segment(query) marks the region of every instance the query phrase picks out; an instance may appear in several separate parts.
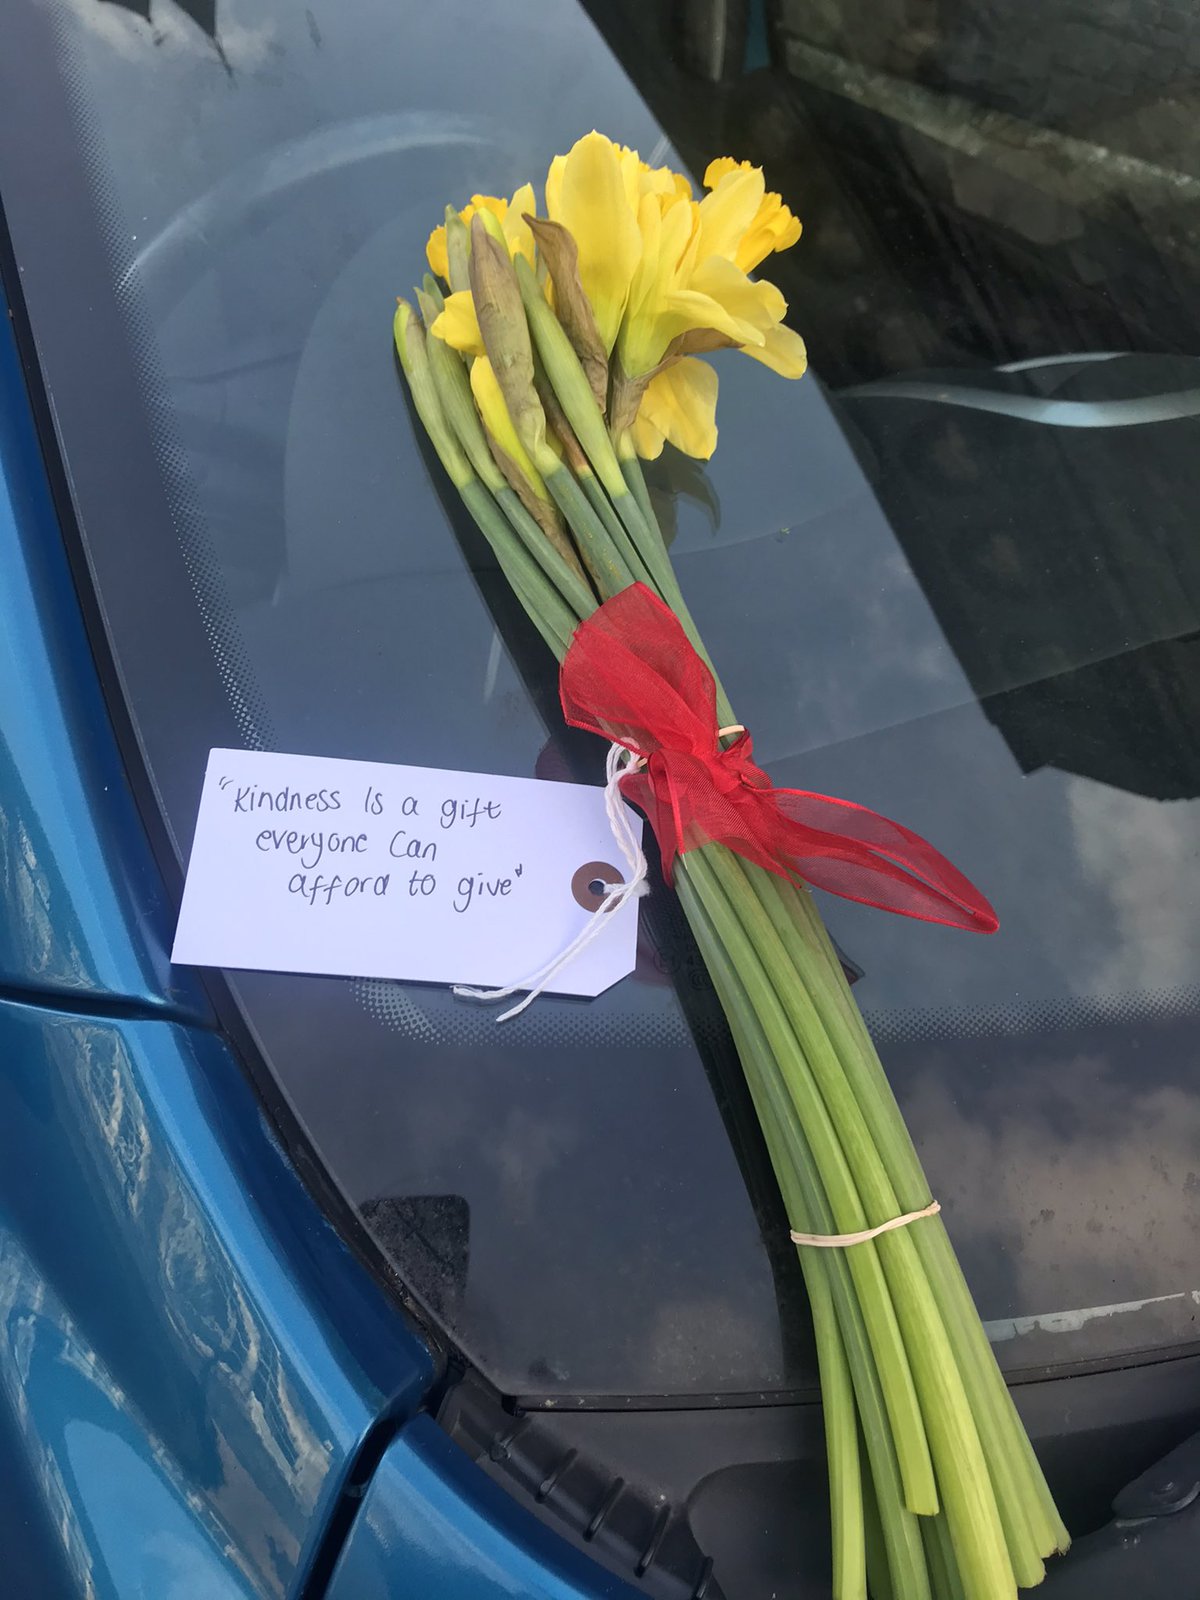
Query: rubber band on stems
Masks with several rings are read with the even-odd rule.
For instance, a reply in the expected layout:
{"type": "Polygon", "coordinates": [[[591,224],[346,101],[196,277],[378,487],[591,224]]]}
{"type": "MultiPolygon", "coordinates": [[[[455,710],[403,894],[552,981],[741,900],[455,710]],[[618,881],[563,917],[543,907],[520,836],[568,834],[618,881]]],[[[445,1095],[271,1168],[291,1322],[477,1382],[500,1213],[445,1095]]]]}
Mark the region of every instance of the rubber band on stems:
{"type": "Polygon", "coordinates": [[[648,865],[619,788],[620,778],[641,763],[641,758],[621,745],[612,744],[606,760],[605,809],[614,839],[629,868],[629,875],[625,882],[605,884],[600,894],[600,902],[579,934],[560,952],[536,971],[505,987],[494,989],[453,986],[455,996],[486,1002],[498,1002],[522,991],[528,991],[520,1002],[502,1013],[496,1020],[502,1023],[520,1014],[553,983],[554,978],[603,932],[604,918],[619,910],[629,901],[647,892],[648,865]]]}
{"type": "Polygon", "coordinates": [[[937,1214],[941,1209],[940,1203],[934,1199],[925,1207],[891,1219],[875,1227],[845,1234],[826,1235],[810,1234],[793,1230],[789,1233],[791,1240],[798,1245],[822,1248],[848,1247],[867,1242],[883,1234],[937,1214]]]}

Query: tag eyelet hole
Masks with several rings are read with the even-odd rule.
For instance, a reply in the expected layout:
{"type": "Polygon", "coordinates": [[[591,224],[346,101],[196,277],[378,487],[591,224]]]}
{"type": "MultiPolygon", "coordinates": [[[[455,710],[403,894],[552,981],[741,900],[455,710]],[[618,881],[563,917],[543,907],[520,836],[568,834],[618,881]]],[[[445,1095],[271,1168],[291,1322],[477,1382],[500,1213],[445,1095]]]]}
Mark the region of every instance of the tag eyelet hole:
{"type": "Polygon", "coordinates": [[[625,883],[624,873],[610,863],[598,860],[594,860],[579,867],[572,877],[571,892],[577,904],[590,913],[612,903],[604,892],[612,885],[625,883]]]}

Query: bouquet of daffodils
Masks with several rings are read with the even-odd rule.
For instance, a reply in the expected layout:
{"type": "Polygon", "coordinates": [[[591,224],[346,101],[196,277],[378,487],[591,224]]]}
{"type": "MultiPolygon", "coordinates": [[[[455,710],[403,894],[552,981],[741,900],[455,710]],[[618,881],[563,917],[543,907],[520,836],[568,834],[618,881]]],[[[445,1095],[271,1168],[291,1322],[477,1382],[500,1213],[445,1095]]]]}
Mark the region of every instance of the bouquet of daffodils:
{"type": "Polygon", "coordinates": [[[1003,1600],[1044,1577],[1044,1559],[1070,1542],[998,1368],[889,1084],[808,888],[810,883],[899,913],[986,931],[996,926],[990,906],[934,849],[899,825],[845,801],[770,786],[726,697],[684,602],[639,467],[670,446],[706,460],[716,447],[717,376],[702,354],[733,347],[793,380],[805,372],[804,342],[782,322],[787,305],[776,287],[750,273],[800,237],[800,223],[750,164],[713,161],[698,201],[687,179],[593,132],[549,165],[541,214],[531,184],[508,200],[478,195],[432,231],[424,286],[395,312],[394,338],[416,411],[444,468],[534,625],[562,665],[563,706],[570,721],[605,734],[623,755],[621,790],[646,813],[728,1019],[791,1223],[810,1299],[820,1365],[831,1495],[834,1589],[837,1600],[1003,1600]]]}

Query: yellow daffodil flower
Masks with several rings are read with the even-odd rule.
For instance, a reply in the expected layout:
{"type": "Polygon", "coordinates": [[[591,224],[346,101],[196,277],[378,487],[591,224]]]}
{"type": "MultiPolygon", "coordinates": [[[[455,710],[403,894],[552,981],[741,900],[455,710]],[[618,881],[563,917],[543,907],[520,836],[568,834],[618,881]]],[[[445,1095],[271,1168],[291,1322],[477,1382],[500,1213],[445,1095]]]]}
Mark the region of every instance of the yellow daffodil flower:
{"type": "Polygon", "coordinates": [[[666,356],[672,341],[691,331],[712,330],[731,343],[762,342],[759,327],[766,313],[756,302],[757,287],[728,262],[719,261],[700,278],[696,273],[696,210],[693,203],[679,204],[655,192],[641,197],[637,216],[643,251],[631,284],[626,314],[621,325],[618,348],[622,373],[633,379],[652,372],[666,356]]]}
{"type": "Polygon", "coordinates": [[[727,219],[736,209],[738,224],[730,257],[743,272],[751,272],[771,253],[789,248],[799,240],[802,231],[800,221],[783,202],[779,193],[766,192],[762,170],[744,161],[739,163],[729,156],[711,161],[704,175],[704,187],[712,192],[701,204],[701,211],[723,212],[727,219]]]}
{"type": "Polygon", "coordinates": [[[653,191],[641,196],[637,213],[643,251],[632,281],[619,339],[621,370],[631,379],[653,371],[679,336],[709,330],[787,376],[801,376],[806,361],[802,339],[781,325],[787,303],[772,284],[750,278],[742,262],[751,253],[765,254],[760,237],[765,234],[782,242],[796,231],[781,219],[764,198],[763,176],[760,169],[732,164],[703,201],[679,205],[674,195],[653,191]],[[759,235],[748,245],[753,228],[759,235]]]}
{"type": "MultiPolygon", "coordinates": [[[[653,168],[631,149],[592,131],[550,163],[545,189],[547,217],[570,233],[577,257],[574,269],[593,317],[593,388],[603,410],[606,383],[611,395],[606,417],[617,438],[627,427],[638,454],[657,457],[667,440],[686,453],[706,460],[715,446],[716,374],[695,355],[724,346],[736,347],[783,376],[797,378],[807,369],[804,342],[783,323],[787,303],[775,285],[749,276],[768,256],[797,242],[802,225],[777,194],[767,192],[761,168],[726,157],[711,162],[704,175],[705,195],[697,201],[686,178],[664,166],[653,168]]],[[[539,259],[535,239],[523,216],[536,214],[532,187],[526,184],[508,200],[477,194],[459,215],[467,224],[477,212],[490,213],[489,229],[533,268],[539,259]]],[[[447,297],[429,332],[477,362],[485,347],[471,294],[461,288],[447,297]]],[[[432,232],[426,252],[434,273],[449,277],[445,226],[432,232]]],[[[495,374],[485,365],[476,402],[495,385],[495,374]]],[[[547,280],[549,303],[557,307],[557,286],[547,280]]]]}
{"type": "Polygon", "coordinates": [[[641,196],[637,212],[643,253],[633,280],[618,343],[621,378],[636,383],[651,375],[638,407],[632,437],[639,455],[657,456],[665,439],[686,452],[707,459],[715,445],[715,374],[710,384],[699,375],[711,370],[690,358],[681,362],[675,353],[711,335],[713,344],[730,343],[783,376],[797,378],[807,369],[804,341],[783,323],[787,301],[773,284],[747,276],[772,250],[786,248],[799,237],[800,225],[777,195],[766,195],[762,170],[726,159],[711,164],[705,176],[709,192],[701,202],[679,207],[671,196],[653,190],[641,196]]]}
{"type": "MultiPolygon", "coordinates": [[[[536,213],[536,204],[532,185],[527,183],[516,190],[511,199],[476,194],[458,214],[467,226],[478,210],[488,210],[499,219],[511,255],[523,254],[532,266],[535,261],[534,239],[523,216],[536,213]]],[[[450,281],[445,224],[432,230],[427,243],[426,254],[431,271],[443,281],[450,281]]]]}
{"type": "Polygon", "coordinates": [[[707,461],[714,452],[717,441],[715,418],[718,384],[717,374],[709,364],[695,358],[686,358],[672,364],[652,379],[645,392],[632,430],[633,443],[638,455],[646,459],[657,459],[666,441],[687,455],[707,461]]]}
{"type": "MultiPolygon", "coordinates": [[[[692,186],[685,176],[667,167],[652,168],[633,148],[617,144],[594,132],[587,139],[608,145],[616,160],[630,210],[636,216],[641,195],[657,193],[676,199],[692,199],[692,186]]],[[[559,214],[562,205],[563,177],[569,156],[561,155],[553,158],[548,171],[545,188],[548,216],[553,220],[561,220],[559,214]]],[[[581,140],[573,149],[572,154],[587,141],[581,140]]]]}
{"type": "Polygon", "coordinates": [[[751,280],[732,262],[714,255],[697,268],[692,277],[693,288],[721,305],[730,319],[736,319],[744,329],[751,329],[753,334],[738,341],[743,353],[759,361],[782,376],[795,379],[802,376],[808,364],[803,338],[781,322],[787,310],[787,302],[775,286],[764,280],[751,280]]]}
{"type": "Polygon", "coordinates": [[[578,141],[566,155],[554,158],[546,182],[546,215],[570,231],[577,247],[579,277],[593,312],[598,333],[607,353],[613,349],[625,310],[631,282],[642,251],[636,213],[630,203],[626,174],[633,164],[610,139],[594,131],[578,141]]]}
{"type": "Polygon", "coordinates": [[[461,290],[446,297],[443,309],[432,323],[430,333],[464,354],[476,357],[484,356],[484,345],[471,290],[461,290]]]}
{"type": "Polygon", "coordinates": [[[807,369],[807,354],[804,339],[797,333],[778,321],[763,330],[763,339],[760,345],[746,345],[742,347],[744,353],[783,377],[794,379],[802,377],[807,369]]]}
{"type": "Polygon", "coordinates": [[[641,196],[652,192],[672,199],[692,199],[692,186],[685,176],[667,167],[653,168],[641,158],[638,152],[626,146],[617,145],[616,149],[630,207],[636,214],[641,196]]]}

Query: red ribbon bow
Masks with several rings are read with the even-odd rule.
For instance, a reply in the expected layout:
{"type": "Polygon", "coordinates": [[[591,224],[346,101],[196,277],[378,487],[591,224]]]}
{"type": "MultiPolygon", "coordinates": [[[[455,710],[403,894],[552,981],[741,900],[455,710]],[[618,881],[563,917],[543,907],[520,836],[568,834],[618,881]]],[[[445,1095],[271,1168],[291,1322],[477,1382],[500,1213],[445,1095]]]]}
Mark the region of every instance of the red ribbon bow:
{"type": "Polygon", "coordinates": [[[635,584],[605,602],[577,628],[562,664],[559,689],[567,722],[627,747],[644,763],[620,779],[623,794],[645,812],[657,837],[668,882],[676,854],[713,841],[789,880],[801,879],[843,897],[906,916],[976,931],[995,932],[999,922],[990,904],[952,864],[919,835],[861,805],[825,795],[776,787],[753,761],[751,736],[743,731],[726,750],[719,746],[714,677],[689,642],[674,613],[643,584],[635,584]]]}

